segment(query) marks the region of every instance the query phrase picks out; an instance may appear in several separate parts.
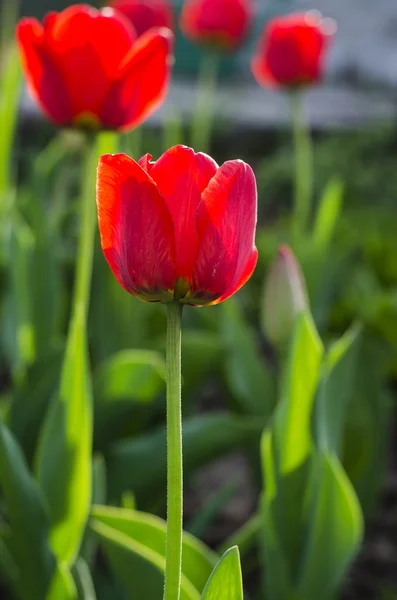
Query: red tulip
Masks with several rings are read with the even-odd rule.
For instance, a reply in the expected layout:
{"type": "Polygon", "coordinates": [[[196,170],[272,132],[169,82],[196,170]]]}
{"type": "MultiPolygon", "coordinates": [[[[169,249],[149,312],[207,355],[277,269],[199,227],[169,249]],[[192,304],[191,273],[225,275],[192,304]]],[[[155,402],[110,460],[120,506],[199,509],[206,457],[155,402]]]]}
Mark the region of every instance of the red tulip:
{"type": "Polygon", "coordinates": [[[166,27],[173,30],[173,12],[167,0],[113,0],[111,6],[125,15],[133,26],[139,37],[152,27],[166,27]]]}
{"type": "Polygon", "coordinates": [[[229,297],[242,287],[252,274],[257,261],[257,252],[254,242],[257,207],[256,179],[250,166],[239,160],[228,161],[219,167],[211,157],[183,146],[174,146],[155,162],[151,162],[151,155],[145,155],[138,163],[124,154],[103,155],[99,162],[97,181],[97,204],[102,247],[105,256],[119,284],[133,295],[145,301],[169,302],[175,299],[190,305],[216,304],[229,297]]]}
{"type": "Polygon", "coordinates": [[[253,17],[252,0],[186,0],[182,8],[180,20],[181,29],[185,36],[195,42],[208,44],[224,50],[234,50],[242,43],[249,29],[253,17]]]}
{"type": "Polygon", "coordinates": [[[322,78],[325,53],[329,41],[335,30],[335,23],[330,19],[323,19],[320,13],[312,11],[304,14],[294,14],[275,18],[268,23],[259,41],[256,52],[251,63],[252,71],[259,84],[263,86],[285,86],[294,87],[316,83],[322,78]]]}
{"type": "Polygon", "coordinates": [[[136,35],[128,21],[120,14],[108,8],[99,11],[86,5],[74,5],[59,13],[50,13],[45,17],[43,25],[33,18],[23,18],[16,29],[25,74],[30,91],[48,117],[60,126],[90,126],[126,130],[137,125],[148,117],[163,101],[167,91],[171,61],[172,33],[167,29],[152,30],[136,41],[136,35]]]}

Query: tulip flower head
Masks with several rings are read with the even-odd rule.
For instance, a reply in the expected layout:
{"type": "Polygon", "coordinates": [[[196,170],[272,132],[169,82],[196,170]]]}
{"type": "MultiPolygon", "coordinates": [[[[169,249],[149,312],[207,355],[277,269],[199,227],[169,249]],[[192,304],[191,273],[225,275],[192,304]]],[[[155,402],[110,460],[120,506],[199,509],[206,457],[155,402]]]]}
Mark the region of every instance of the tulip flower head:
{"type": "Polygon", "coordinates": [[[257,253],[254,240],[257,214],[257,195],[255,178],[251,167],[240,160],[231,160],[219,167],[213,159],[184,146],[174,146],[153,163],[149,154],[137,162],[123,154],[105,155],[100,158],[97,179],[97,204],[102,250],[118,282],[131,294],[143,300],[168,303],[175,300],[192,305],[217,304],[238,291],[250,277],[256,265],[257,253]]]}
{"type": "Polygon", "coordinates": [[[268,23],[258,43],[256,51],[251,64],[252,71],[258,83],[264,87],[288,87],[293,88],[310,85],[319,82],[323,75],[325,54],[329,43],[336,31],[336,23],[331,19],[324,19],[319,12],[315,11],[301,14],[294,14],[275,18],[268,23]]]}
{"type": "Polygon", "coordinates": [[[253,17],[252,0],[186,0],[183,5],[180,20],[181,29],[185,36],[195,42],[206,44],[220,50],[232,51],[242,44],[249,30],[253,17]]]}
{"type": "Polygon", "coordinates": [[[152,30],[138,39],[131,25],[123,15],[109,8],[99,11],[87,5],[74,5],[59,13],[53,12],[46,15],[43,24],[32,18],[22,19],[16,28],[23,67],[29,90],[47,116],[58,125],[91,128],[101,127],[106,129],[127,130],[144,121],[163,101],[167,91],[172,59],[172,33],[167,29],[152,30]]]}
{"type": "Polygon", "coordinates": [[[142,35],[152,27],[166,27],[173,30],[173,12],[168,0],[112,0],[111,6],[122,13],[132,24],[138,36],[142,35]]]}
{"type": "Polygon", "coordinates": [[[309,306],[305,281],[300,267],[291,249],[286,245],[281,245],[269,270],[265,284],[262,311],[262,321],[265,334],[269,341],[276,346],[282,346],[287,343],[294,330],[295,324],[299,316],[309,306]]]}

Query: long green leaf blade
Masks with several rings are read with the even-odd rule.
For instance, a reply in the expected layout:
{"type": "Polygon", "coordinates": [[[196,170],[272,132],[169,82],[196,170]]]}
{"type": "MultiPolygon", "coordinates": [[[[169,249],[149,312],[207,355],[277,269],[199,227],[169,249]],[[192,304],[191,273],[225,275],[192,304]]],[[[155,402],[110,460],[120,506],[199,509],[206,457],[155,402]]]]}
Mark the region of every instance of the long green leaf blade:
{"type": "Polygon", "coordinates": [[[55,398],[47,417],[39,450],[37,464],[38,480],[47,500],[51,517],[51,545],[60,562],[72,564],[79,549],[89,511],[91,496],[92,411],[92,393],[87,354],[87,346],[84,315],[77,310],[72,323],[66,351],[61,380],[60,392],[55,398]]]}
{"type": "Polygon", "coordinates": [[[20,449],[12,434],[8,430],[0,420],[0,486],[4,499],[8,519],[10,526],[10,534],[6,540],[7,548],[18,569],[19,575],[16,586],[21,600],[44,600],[55,568],[55,561],[47,541],[49,528],[48,519],[41,494],[39,489],[29,472],[20,449]]]}

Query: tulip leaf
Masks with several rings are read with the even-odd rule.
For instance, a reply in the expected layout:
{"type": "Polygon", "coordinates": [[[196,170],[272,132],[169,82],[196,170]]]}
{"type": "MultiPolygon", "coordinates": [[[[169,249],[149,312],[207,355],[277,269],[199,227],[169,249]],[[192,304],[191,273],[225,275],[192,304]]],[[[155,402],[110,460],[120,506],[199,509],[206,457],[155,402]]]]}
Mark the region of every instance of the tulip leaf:
{"type": "Polygon", "coordinates": [[[215,567],[206,585],[200,600],[243,600],[242,578],[239,552],[237,546],[235,546],[225,552],[215,567]]]}
{"type": "MultiPolygon", "coordinates": [[[[12,172],[11,165],[11,154],[13,146],[13,138],[17,119],[22,77],[19,54],[17,44],[15,43],[9,46],[9,52],[6,52],[7,48],[1,48],[2,52],[2,58],[5,68],[0,70],[1,83],[0,108],[0,198],[7,193],[11,186],[11,183],[9,179],[12,172]]],[[[11,4],[3,3],[4,10],[12,10],[11,4]]],[[[0,40],[2,40],[4,32],[0,30],[0,40]]],[[[3,29],[3,23],[1,23],[0,28],[3,29]]]]}
{"type": "Polygon", "coordinates": [[[32,260],[34,249],[34,241],[30,227],[17,212],[13,217],[10,227],[8,265],[9,263],[9,287],[5,302],[2,334],[4,338],[3,343],[15,378],[20,380],[23,376],[28,365],[34,361],[36,349],[33,316],[33,301],[29,282],[32,271],[32,260]]]}
{"type": "Polygon", "coordinates": [[[63,348],[56,348],[40,358],[28,368],[23,379],[16,388],[13,395],[10,410],[10,428],[20,443],[29,461],[31,461],[35,452],[40,429],[51,400],[59,384],[59,378],[61,367],[63,348]]]}
{"type": "Polygon", "coordinates": [[[83,558],[79,557],[76,562],[73,568],[73,574],[75,579],[77,590],[79,600],[96,600],[96,594],[95,589],[90,570],[87,564],[83,558]]]}
{"type": "Polygon", "coordinates": [[[78,592],[73,578],[68,568],[65,564],[58,564],[54,576],[47,594],[44,600],[78,600],[78,592]]]}
{"type": "MultiPolygon", "coordinates": [[[[0,532],[0,574],[9,585],[16,591],[18,580],[18,568],[10,551],[9,551],[6,539],[6,531],[4,530],[0,532]]],[[[8,538],[11,534],[10,530],[7,530],[8,538]]],[[[1,490],[1,483],[0,488],[1,490]]]]}
{"type": "MultiPolygon", "coordinates": [[[[113,445],[105,455],[107,466],[109,494],[113,500],[118,499],[125,490],[130,490],[136,495],[138,503],[149,500],[157,495],[162,494],[166,483],[166,432],[164,426],[155,432],[140,436],[136,438],[123,440],[113,445]]],[[[266,420],[256,417],[238,417],[223,413],[211,413],[213,414],[187,418],[183,424],[184,466],[186,475],[190,476],[193,470],[244,444],[252,443],[256,438],[258,442],[266,420]]]]}
{"type": "Polygon", "coordinates": [[[107,445],[112,439],[119,437],[133,419],[134,415],[134,409],[150,404],[165,387],[165,365],[163,357],[159,353],[143,350],[124,350],[117,353],[102,363],[96,372],[93,380],[95,404],[95,446],[101,448],[107,445]]]}
{"type": "Polygon", "coordinates": [[[72,564],[79,549],[88,515],[91,497],[92,395],[87,355],[87,346],[83,311],[77,311],[72,321],[62,370],[60,390],[50,408],[45,422],[37,460],[37,468],[38,480],[47,500],[51,519],[51,545],[60,562],[72,564]]]}
{"type": "MultiPolygon", "coordinates": [[[[149,599],[160,598],[163,592],[164,582],[165,558],[161,555],[144,544],[136,541],[128,535],[94,518],[91,522],[91,528],[98,535],[100,543],[116,576],[120,579],[131,598],[145,598],[149,599]]],[[[199,600],[200,596],[198,591],[186,576],[182,575],[180,600],[199,600]]]]}
{"type": "Polygon", "coordinates": [[[338,178],[333,178],[328,183],[321,197],[315,220],[313,232],[313,240],[316,252],[320,253],[325,251],[331,239],[337,222],[341,212],[344,189],[343,182],[338,178]]]}
{"type": "Polygon", "coordinates": [[[220,316],[221,332],[225,348],[224,366],[226,379],[230,392],[235,398],[241,407],[247,414],[262,415],[270,415],[275,403],[275,380],[264,359],[260,356],[259,343],[249,325],[245,322],[238,302],[233,297],[219,307],[222,311],[220,316]]]}
{"type": "Polygon", "coordinates": [[[353,489],[337,458],[329,453],[325,452],[318,456],[318,463],[314,466],[313,491],[310,500],[312,508],[312,513],[307,542],[303,557],[299,588],[301,598],[330,598],[343,577],[345,570],[358,551],[362,540],[363,532],[363,521],[362,512],[353,489]]]}
{"type": "Polygon", "coordinates": [[[0,487],[3,495],[7,518],[10,526],[10,535],[5,537],[3,559],[12,558],[13,562],[17,567],[19,576],[16,582],[16,589],[21,600],[42,600],[46,597],[46,593],[55,569],[55,561],[47,541],[49,529],[48,517],[44,507],[44,500],[37,485],[29,472],[21,451],[14,437],[0,420],[0,487]]]}
{"type": "Polygon", "coordinates": [[[319,378],[323,347],[311,316],[308,312],[303,312],[298,319],[296,325],[282,388],[282,398],[277,412],[275,432],[280,453],[280,469],[282,473],[288,473],[304,462],[309,455],[312,443],[311,434],[311,423],[313,402],[319,378]]]}
{"type": "Polygon", "coordinates": [[[359,354],[360,334],[361,328],[353,325],[330,349],[325,357],[323,377],[320,386],[317,405],[317,434],[319,446],[335,453],[340,456],[342,449],[343,434],[345,425],[345,421],[352,395],[359,354]]]}
{"type": "Polygon", "coordinates": [[[311,430],[313,403],[319,377],[323,348],[310,314],[304,312],[298,317],[283,380],[280,403],[277,408],[272,427],[263,434],[261,450],[265,488],[262,505],[265,561],[268,566],[267,586],[270,597],[289,597],[290,590],[294,585],[300,569],[302,539],[304,539],[309,517],[307,495],[311,474],[314,446],[311,430]]]}
{"type": "MultiPolygon", "coordinates": [[[[92,515],[93,522],[100,522],[118,531],[163,557],[165,556],[166,540],[166,523],[160,518],[150,514],[137,511],[103,506],[93,506],[92,515]]],[[[186,578],[200,591],[204,588],[206,582],[217,560],[217,555],[208,548],[196,538],[184,531],[183,540],[183,550],[182,571],[186,578]]]]}

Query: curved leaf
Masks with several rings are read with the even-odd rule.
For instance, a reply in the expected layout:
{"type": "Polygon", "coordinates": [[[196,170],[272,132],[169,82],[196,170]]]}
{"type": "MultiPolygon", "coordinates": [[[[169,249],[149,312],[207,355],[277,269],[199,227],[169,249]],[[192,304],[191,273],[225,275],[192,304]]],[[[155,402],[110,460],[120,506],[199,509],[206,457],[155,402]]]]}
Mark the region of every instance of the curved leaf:
{"type": "MultiPolygon", "coordinates": [[[[158,517],[150,514],[137,511],[114,508],[103,506],[94,506],[92,510],[93,522],[100,522],[126,535],[135,541],[144,545],[161,556],[165,557],[166,539],[166,522],[158,517]]],[[[217,560],[217,555],[190,534],[184,532],[183,539],[183,552],[182,571],[186,578],[200,591],[204,588],[206,582],[217,560]]]]}
{"type": "MultiPolygon", "coordinates": [[[[165,558],[142,543],[137,542],[127,535],[97,520],[93,519],[91,527],[99,537],[100,543],[109,561],[113,571],[122,582],[131,598],[144,598],[148,600],[154,600],[162,597],[164,582],[165,558]]],[[[199,600],[199,592],[186,577],[182,574],[180,600],[199,600]]]]}
{"type": "Polygon", "coordinates": [[[242,578],[240,560],[238,548],[239,547],[235,546],[225,552],[215,567],[201,597],[201,600],[243,600],[242,578]]]}

